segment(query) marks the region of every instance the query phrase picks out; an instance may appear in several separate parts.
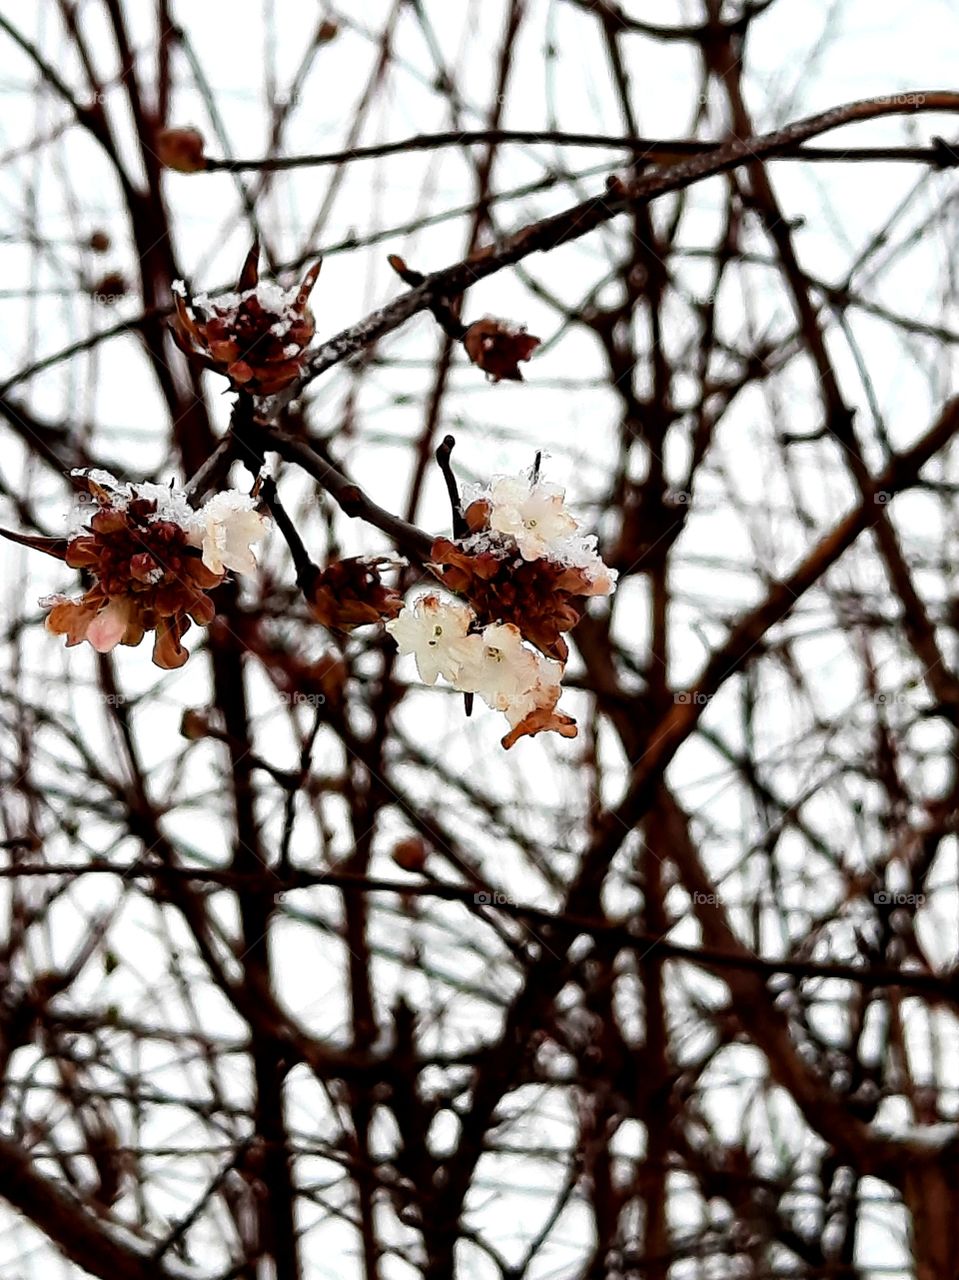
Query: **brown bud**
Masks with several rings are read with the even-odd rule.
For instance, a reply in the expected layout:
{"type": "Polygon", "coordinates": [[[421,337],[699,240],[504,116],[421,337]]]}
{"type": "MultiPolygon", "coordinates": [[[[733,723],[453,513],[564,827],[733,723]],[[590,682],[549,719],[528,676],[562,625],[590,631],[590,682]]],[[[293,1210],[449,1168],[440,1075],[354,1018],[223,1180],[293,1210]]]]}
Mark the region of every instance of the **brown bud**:
{"type": "Polygon", "coordinates": [[[182,127],[180,128],[166,128],[159,130],[155,137],[156,153],[163,167],[182,173],[193,173],[203,171],[207,166],[207,160],[204,153],[204,140],[202,134],[194,127],[182,127]]]}
{"type": "Polygon", "coordinates": [[[464,519],[470,533],[477,533],[486,530],[489,526],[489,521],[492,509],[491,503],[487,500],[482,498],[474,501],[467,507],[464,513],[464,519]]]}
{"type": "Polygon", "coordinates": [[[423,871],[430,850],[421,836],[415,835],[399,841],[394,847],[391,853],[391,857],[395,864],[404,870],[411,873],[423,871]]]}
{"type": "Polygon", "coordinates": [[[180,732],[183,737],[192,741],[199,740],[209,735],[210,727],[209,721],[205,713],[195,708],[187,708],[182,715],[180,727],[180,732]]]}
{"type": "Polygon", "coordinates": [[[410,268],[402,257],[396,254],[390,254],[387,259],[390,266],[400,277],[406,283],[412,287],[416,287],[424,282],[425,278],[423,274],[410,268]]]}
{"type": "Polygon", "coordinates": [[[527,333],[524,329],[490,317],[486,317],[469,326],[462,340],[470,360],[487,374],[494,383],[501,380],[522,381],[522,375],[518,367],[519,361],[528,361],[534,351],[541,343],[540,339],[527,333]]]}

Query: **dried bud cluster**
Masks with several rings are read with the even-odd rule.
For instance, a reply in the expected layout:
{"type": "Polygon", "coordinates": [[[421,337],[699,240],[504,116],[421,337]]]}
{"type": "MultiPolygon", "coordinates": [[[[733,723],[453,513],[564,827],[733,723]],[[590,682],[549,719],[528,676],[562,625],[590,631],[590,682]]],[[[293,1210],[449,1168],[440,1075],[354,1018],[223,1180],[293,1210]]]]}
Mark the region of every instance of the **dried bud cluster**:
{"type": "Polygon", "coordinates": [[[521,737],[550,729],[570,738],[577,733],[574,719],[556,710],[568,648],[560,633],[570,630],[579,619],[586,596],[610,594],[616,578],[597,555],[595,537],[577,534],[578,524],[563,505],[563,490],[526,476],[496,479],[489,489],[476,495],[465,515],[472,534],[460,542],[438,538],[433,546],[433,562],[444,585],[467,599],[468,604],[429,593],[416,597],[388,627],[402,654],[413,654],[422,681],[432,685],[441,676],[459,690],[479,695],[491,707],[505,713],[512,729],[502,740],[507,749],[521,737]]]}
{"type": "Polygon", "coordinates": [[[192,511],[181,491],[151,484],[122,484],[106,472],[75,473],[76,485],[93,499],[98,508],[81,533],[66,542],[61,556],[69,566],[87,571],[93,582],[79,600],[57,595],[42,603],[50,609],[45,624],[50,631],[67,636],[68,647],[86,640],[99,652],[108,652],[118,644],[138,645],[147,631],[155,631],[153,661],[163,669],[181,667],[189,655],[179,642],[192,622],[207,626],[216,612],[207,592],[222,582],[228,569],[243,573],[256,565],[249,545],[264,536],[266,520],[254,510],[254,500],[238,492],[216,494],[197,512],[192,511]]]}
{"type": "Polygon", "coordinates": [[[524,328],[488,316],[470,325],[462,337],[464,347],[471,361],[486,373],[491,381],[496,382],[503,380],[522,381],[522,374],[518,366],[521,361],[528,361],[535,350],[542,343],[539,338],[527,333],[524,328]]]}
{"type": "Polygon", "coordinates": [[[236,388],[261,396],[273,395],[297,380],[304,370],[304,352],[314,335],[315,323],[307,302],[320,270],[320,263],[313,265],[300,286],[285,290],[274,282],[258,280],[258,244],[254,243],[240,276],[236,291],[213,300],[203,293],[187,301],[185,285],[178,281],[174,286],[175,318],[173,333],[182,350],[197,356],[210,368],[230,378],[236,388]]]}
{"type": "Polygon", "coordinates": [[[402,596],[381,581],[381,571],[401,567],[406,562],[390,557],[354,557],[334,561],[317,573],[306,589],[313,614],[327,629],[348,632],[360,626],[395,618],[403,607],[402,596]]]}

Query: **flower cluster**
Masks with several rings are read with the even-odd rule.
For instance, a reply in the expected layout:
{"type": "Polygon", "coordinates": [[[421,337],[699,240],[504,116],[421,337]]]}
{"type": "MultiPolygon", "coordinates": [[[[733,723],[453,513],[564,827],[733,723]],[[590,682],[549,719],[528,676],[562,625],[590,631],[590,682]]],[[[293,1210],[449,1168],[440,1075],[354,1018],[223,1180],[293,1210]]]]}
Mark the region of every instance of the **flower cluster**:
{"type": "Polygon", "coordinates": [[[191,509],[183,491],[152,484],[123,484],[102,470],[75,474],[76,486],[94,500],[97,510],[81,532],[55,551],[71,567],[85,570],[93,581],[79,600],[57,595],[41,603],[50,609],[45,624],[50,631],[67,636],[68,647],[86,640],[99,652],[108,652],[118,644],[137,645],[148,631],[155,632],[153,662],[169,670],[183,665],[189,655],[180,640],[191,624],[208,625],[216,612],[207,592],[222,583],[227,571],[248,572],[256,566],[250,545],[263,537],[267,522],[255,509],[255,499],[234,491],[215,494],[198,512],[191,509]]]}
{"type": "Polygon", "coordinates": [[[462,341],[470,360],[487,374],[487,378],[494,383],[504,380],[513,381],[522,381],[522,374],[519,368],[519,362],[529,360],[541,341],[538,337],[528,334],[525,328],[488,316],[468,326],[463,334],[462,341]]]}
{"type": "Polygon", "coordinates": [[[472,610],[466,605],[428,592],[419,596],[386,626],[396,642],[401,654],[413,654],[421,680],[433,685],[440,675],[461,692],[479,695],[491,708],[504,712],[512,728],[502,741],[507,749],[522,736],[550,728],[568,737],[576,734],[575,720],[555,710],[561,691],[562,664],[554,662],[524,644],[519,629],[510,623],[489,624],[479,632],[470,630],[477,620],[472,610]]]}
{"type": "Polygon", "coordinates": [[[419,596],[386,626],[403,654],[414,654],[420,677],[431,685],[441,676],[457,689],[479,695],[489,706],[505,713],[512,729],[502,741],[507,749],[521,737],[550,729],[570,738],[577,733],[574,719],[556,710],[568,649],[562,635],[578,622],[586,596],[608,595],[614,589],[615,575],[599,558],[594,537],[579,534],[577,522],[564,506],[562,489],[527,475],[496,478],[490,487],[474,495],[464,515],[470,533],[462,540],[436,539],[432,549],[432,568],[445,586],[466,600],[443,599],[434,592],[419,596]]]}
{"type": "Polygon", "coordinates": [[[440,537],[433,544],[432,559],[445,586],[467,598],[480,618],[512,622],[527,640],[557,661],[566,662],[569,648],[562,636],[579,622],[587,597],[609,595],[614,588],[616,574],[600,560],[595,536],[580,534],[578,523],[565,508],[563,489],[525,474],[518,477],[497,477],[489,488],[475,494],[464,515],[470,535],[457,541],[440,537]]]}
{"type": "Polygon", "coordinates": [[[303,371],[303,356],[316,328],[307,302],[320,270],[319,262],[307,273],[301,285],[285,290],[274,282],[258,280],[258,244],[254,243],[240,276],[236,292],[219,296],[214,301],[202,293],[187,301],[185,286],[179,281],[174,284],[175,321],[172,332],[183,350],[198,357],[210,368],[230,378],[236,388],[261,396],[273,395],[296,381],[303,371]]]}
{"type": "Polygon", "coordinates": [[[305,588],[313,615],[330,630],[350,632],[357,627],[395,618],[403,607],[402,597],[394,589],[382,583],[381,572],[402,567],[406,562],[388,556],[374,557],[352,557],[331,561],[324,570],[317,570],[305,588]]]}

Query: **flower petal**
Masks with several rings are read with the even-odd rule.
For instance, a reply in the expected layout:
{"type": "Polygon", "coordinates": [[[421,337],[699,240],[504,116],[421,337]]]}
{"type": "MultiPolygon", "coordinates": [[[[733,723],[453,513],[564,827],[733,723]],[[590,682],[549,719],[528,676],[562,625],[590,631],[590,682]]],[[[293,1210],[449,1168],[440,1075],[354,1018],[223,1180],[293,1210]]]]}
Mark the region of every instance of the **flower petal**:
{"type": "Polygon", "coordinates": [[[105,609],[101,610],[89,625],[86,634],[86,638],[96,651],[103,653],[111,651],[123,638],[130,621],[130,601],[122,599],[112,599],[105,609]]]}

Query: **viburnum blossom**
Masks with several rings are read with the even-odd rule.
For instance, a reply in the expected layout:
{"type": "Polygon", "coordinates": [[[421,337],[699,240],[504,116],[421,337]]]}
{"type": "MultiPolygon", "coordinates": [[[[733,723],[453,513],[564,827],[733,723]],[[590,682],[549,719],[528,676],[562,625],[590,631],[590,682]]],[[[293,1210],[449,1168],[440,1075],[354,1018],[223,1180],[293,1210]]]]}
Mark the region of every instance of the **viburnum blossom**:
{"type": "Polygon", "coordinates": [[[587,597],[607,595],[614,589],[616,574],[602,562],[594,535],[584,535],[563,504],[564,491],[528,472],[516,477],[496,477],[488,488],[475,491],[463,515],[467,533],[461,539],[436,538],[431,547],[431,567],[444,586],[469,602],[449,602],[432,593],[419,597],[387,626],[403,653],[414,653],[422,679],[432,685],[441,674],[456,689],[481,697],[491,708],[504,712],[512,729],[502,740],[507,749],[522,737],[549,730],[568,738],[577,735],[575,719],[557,710],[568,647],[562,635],[577,624],[587,597]]]}
{"type": "Polygon", "coordinates": [[[105,472],[74,473],[76,486],[92,498],[98,508],[82,530],[69,540],[53,540],[45,547],[36,539],[30,543],[63,559],[71,567],[85,570],[93,581],[79,600],[58,594],[41,603],[50,609],[45,623],[49,631],[66,636],[68,647],[86,640],[99,652],[108,652],[118,644],[137,645],[148,631],[155,631],[153,661],[167,670],[183,665],[189,655],[180,642],[192,622],[207,626],[216,613],[207,592],[223,582],[228,567],[241,572],[256,567],[250,545],[263,536],[267,523],[253,508],[253,501],[238,493],[215,494],[198,512],[191,509],[183,491],[154,484],[121,483],[105,472]]]}
{"type": "Polygon", "coordinates": [[[551,548],[560,543],[577,529],[577,522],[563,506],[564,491],[561,487],[541,481],[534,482],[524,475],[517,477],[498,477],[489,488],[489,528],[513,537],[524,560],[540,559],[547,555],[551,548]]]}
{"type": "Polygon", "coordinates": [[[401,654],[413,654],[420,677],[425,684],[434,685],[439,675],[454,683],[463,664],[457,647],[465,638],[473,618],[472,610],[467,606],[454,600],[444,599],[432,592],[419,596],[394,619],[386,623],[386,629],[393,637],[401,654]]]}
{"type": "Polygon", "coordinates": [[[533,651],[523,644],[521,632],[513,624],[490,624],[482,632],[469,635],[455,649],[455,655],[459,662],[459,669],[453,682],[457,689],[478,694],[493,709],[507,711],[536,681],[536,665],[533,651]]]}
{"type": "Polygon", "coordinates": [[[551,657],[564,662],[568,656],[568,647],[563,637],[580,619],[586,598],[592,595],[607,595],[613,588],[613,574],[603,566],[601,572],[546,559],[527,561],[519,556],[514,546],[495,542],[486,535],[476,535],[461,541],[439,538],[434,541],[431,552],[432,563],[445,586],[468,599],[480,618],[508,621],[516,625],[525,638],[551,657]]]}
{"type": "Polygon", "coordinates": [[[587,597],[611,594],[617,575],[600,559],[595,536],[580,534],[578,524],[563,506],[563,489],[523,474],[518,477],[497,477],[488,489],[476,491],[464,514],[469,534],[461,539],[436,538],[430,558],[445,586],[468,599],[482,622],[502,621],[516,624],[524,638],[555,660],[565,662],[569,651],[562,634],[577,625],[587,597]]]}
{"type": "Polygon", "coordinates": [[[492,709],[504,712],[512,729],[501,741],[507,749],[522,737],[550,729],[570,738],[577,732],[574,718],[554,710],[561,692],[563,664],[551,661],[525,644],[518,628],[511,624],[490,624],[481,631],[467,629],[477,622],[471,608],[433,595],[421,596],[396,619],[386,624],[402,653],[414,653],[421,679],[432,685],[441,674],[456,690],[480,696],[492,709]]]}
{"type": "Polygon", "coordinates": [[[239,573],[250,573],[256,570],[256,560],[250,546],[262,538],[266,530],[266,519],[256,509],[256,498],[235,491],[217,493],[208,500],[197,514],[189,532],[190,543],[201,548],[203,564],[214,573],[220,575],[228,570],[239,573]]]}

